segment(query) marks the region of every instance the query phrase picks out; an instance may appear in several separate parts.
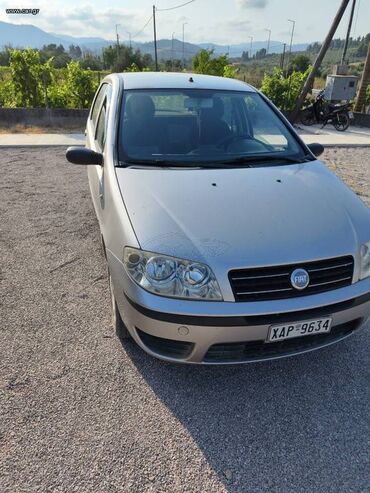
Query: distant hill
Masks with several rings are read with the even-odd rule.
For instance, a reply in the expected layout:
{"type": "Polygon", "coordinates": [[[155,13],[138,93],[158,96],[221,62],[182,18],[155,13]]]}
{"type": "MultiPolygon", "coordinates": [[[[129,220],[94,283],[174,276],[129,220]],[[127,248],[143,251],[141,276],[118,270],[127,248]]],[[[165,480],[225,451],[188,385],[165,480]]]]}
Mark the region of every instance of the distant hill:
{"type": "MultiPolygon", "coordinates": [[[[97,37],[78,37],[61,34],[52,33],[48,33],[32,25],[23,24],[21,25],[8,23],[0,21],[0,49],[7,45],[15,47],[25,47],[40,48],[46,44],[61,44],[67,49],[71,44],[78,45],[85,50],[89,50],[96,53],[100,53],[103,48],[116,42],[97,37]]],[[[184,53],[185,59],[194,56],[201,48],[214,49],[215,54],[222,54],[229,53],[229,57],[240,57],[243,51],[249,51],[250,47],[249,42],[229,45],[230,46],[211,43],[207,43],[195,44],[186,42],[184,48],[181,40],[174,39],[173,44],[171,39],[159,39],[157,43],[158,55],[160,59],[169,59],[172,57],[181,59],[184,53]]],[[[154,56],[154,46],[153,42],[137,42],[133,41],[132,45],[134,49],[138,48],[144,53],[148,53],[154,56]]],[[[283,44],[276,41],[270,41],[270,52],[281,53],[283,49],[283,44]]],[[[253,42],[253,52],[262,48],[266,48],[266,42],[260,41],[253,42]]],[[[300,51],[305,50],[308,44],[293,44],[293,51],[300,51]]],[[[128,44],[128,40],[123,40],[124,43],[128,44]]]]}
{"type": "Polygon", "coordinates": [[[26,47],[41,48],[44,44],[61,43],[61,39],[52,34],[50,34],[32,25],[17,25],[0,21],[0,48],[6,45],[10,45],[14,47],[26,47]]]}
{"type": "MultiPolygon", "coordinates": [[[[222,45],[211,43],[200,43],[198,46],[202,48],[210,49],[214,49],[215,54],[221,54],[228,53],[230,57],[240,57],[243,51],[250,52],[250,42],[243,43],[228,45],[222,45]]],[[[283,43],[278,41],[270,40],[270,46],[269,53],[283,53],[283,43]]],[[[259,50],[263,48],[267,48],[267,41],[254,41],[252,47],[253,55],[259,50]]],[[[297,52],[306,50],[308,43],[301,43],[299,44],[294,44],[292,47],[292,51],[297,52]]],[[[288,44],[286,48],[288,51],[288,44]]]]}

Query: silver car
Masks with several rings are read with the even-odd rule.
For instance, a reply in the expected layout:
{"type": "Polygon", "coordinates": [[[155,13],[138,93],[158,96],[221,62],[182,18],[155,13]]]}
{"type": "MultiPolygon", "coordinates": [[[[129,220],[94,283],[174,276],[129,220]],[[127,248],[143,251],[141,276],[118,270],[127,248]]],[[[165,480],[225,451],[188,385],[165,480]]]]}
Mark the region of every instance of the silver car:
{"type": "Polygon", "coordinates": [[[185,73],[126,73],[110,75],[103,80],[94,99],[87,124],[86,146],[67,149],[67,158],[71,163],[88,165],[88,179],[108,265],[115,328],[122,339],[130,337],[150,355],[173,362],[212,364],[242,363],[282,357],[310,351],[342,340],[359,329],[370,316],[370,209],[316,157],[324,150],[319,144],[305,145],[294,129],[269,100],[249,85],[237,80],[185,73]]]}

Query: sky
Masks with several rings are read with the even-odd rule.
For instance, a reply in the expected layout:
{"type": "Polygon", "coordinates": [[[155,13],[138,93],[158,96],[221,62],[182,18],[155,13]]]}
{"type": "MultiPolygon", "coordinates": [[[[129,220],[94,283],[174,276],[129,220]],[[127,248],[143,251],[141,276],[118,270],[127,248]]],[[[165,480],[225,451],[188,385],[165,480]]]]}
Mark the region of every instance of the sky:
{"type": "MultiPolygon", "coordinates": [[[[250,35],[255,40],[264,41],[268,35],[266,29],[271,29],[271,40],[289,43],[292,24],[288,19],[295,20],[294,43],[322,41],[342,0],[195,0],[180,8],[166,11],[161,9],[171,8],[186,2],[186,0],[155,0],[157,9],[157,38],[171,38],[173,32],[175,38],[182,40],[182,27],[184,23],[185,40],[191,42],[213,42],[227,45],[250,41],[250,35]]],[[[118,30],[121,40],[127,40],[130,32],[134,41],[151,41],[153,34],[151,21],[144,27],[152,14],[153,0],[97,0],[90,2],[71,0],[34,0],[15,4],[14,0],[0,0],[0,20],[20,24],[32,24],[48,32],[80,36],[90,36],[115,39],[115,25],[119,23],[118,30]],[[38,15],[6,15],[5,8],[25,7],[40,8],[38,15]]],[[[352,34],[356,37],[370,32],[370,0],[357,0],[357,4],[352,34]]],[[[336,37],[344,37],[346,32],[350,9],[348,9],[336,33],[336,37]]]]}

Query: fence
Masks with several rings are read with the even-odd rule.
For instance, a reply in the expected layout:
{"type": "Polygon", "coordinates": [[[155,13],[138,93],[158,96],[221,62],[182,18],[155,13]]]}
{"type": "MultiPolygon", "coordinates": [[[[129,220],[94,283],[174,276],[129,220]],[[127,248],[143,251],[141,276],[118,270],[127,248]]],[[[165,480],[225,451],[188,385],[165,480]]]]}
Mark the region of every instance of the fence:
{"type": "Polygon", "coordinates": [[[80,131],[84,130],[89,111],[88,109],[66,109],[44,108],[0,108],[0,127],[10,127],[18,125],[30,126],[49,127],[65,129],[75,129],[80,131]]]}

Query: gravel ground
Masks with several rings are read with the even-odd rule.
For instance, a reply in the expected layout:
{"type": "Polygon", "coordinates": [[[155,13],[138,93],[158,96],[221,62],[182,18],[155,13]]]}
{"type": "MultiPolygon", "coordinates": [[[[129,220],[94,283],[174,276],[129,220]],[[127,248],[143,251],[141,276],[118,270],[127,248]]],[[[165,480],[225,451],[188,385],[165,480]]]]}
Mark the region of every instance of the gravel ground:
{"type": "MultiPolygon", "coordinates": [[[[0,369],[0,493],[59,492],[205,493],[320,492],[369,492],[369,327],[340,344],[314,353],[279,361],[236,367],[192,367],[171,365],[150,358],[131,342],[122,346],[110,327],[110,307],[106,271],[99,244],[99,233],[89,195],[85,169],[66,164],[62,148],[1,149],[1,249],[2,271],[0,369]]],[[[370,149],[329,149],[324,156],[329,165],[341,176],[370,204],[370,149]]]]}

